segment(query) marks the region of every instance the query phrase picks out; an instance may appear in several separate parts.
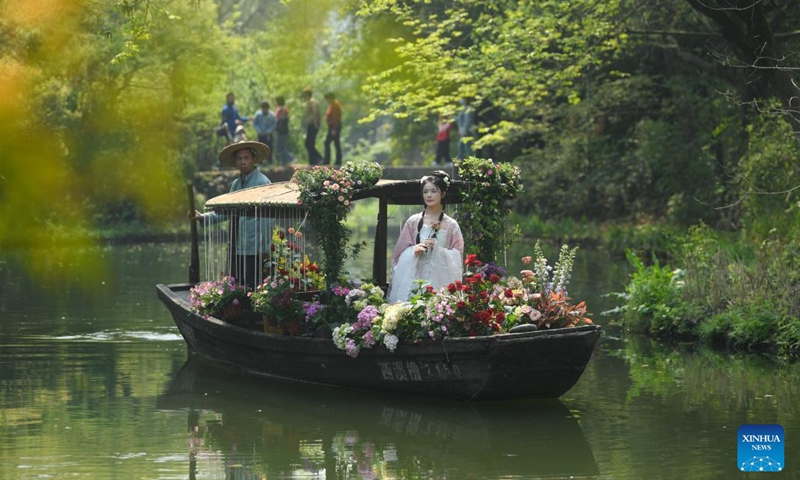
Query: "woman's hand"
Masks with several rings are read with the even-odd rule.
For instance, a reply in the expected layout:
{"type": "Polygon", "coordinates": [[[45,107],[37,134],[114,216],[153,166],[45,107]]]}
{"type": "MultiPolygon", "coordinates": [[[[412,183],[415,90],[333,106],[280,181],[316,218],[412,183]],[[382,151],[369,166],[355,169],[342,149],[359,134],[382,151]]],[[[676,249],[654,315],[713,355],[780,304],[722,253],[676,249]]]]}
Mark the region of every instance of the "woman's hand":
{"type": "Polygon", "coordinates": [[[435,247],[436,243],[436,238],[429,238],[414,246],[414,252],[415,256],[419,256],[421,254],[431,250],[435,247]]]}

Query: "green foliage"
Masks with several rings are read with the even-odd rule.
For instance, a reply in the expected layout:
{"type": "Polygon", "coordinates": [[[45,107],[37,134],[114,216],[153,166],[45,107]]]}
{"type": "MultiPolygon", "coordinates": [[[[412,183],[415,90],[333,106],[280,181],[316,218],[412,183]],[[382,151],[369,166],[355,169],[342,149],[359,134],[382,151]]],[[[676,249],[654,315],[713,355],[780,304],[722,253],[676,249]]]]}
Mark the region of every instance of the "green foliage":
{"type": "Polygon", "coordinates": [[[625,304],[621,309],[623,324],[633,331],[648,333],[659,336],[681,335],[687,333],[688,327],[683,319],[686,308],[682,294],[683,285],[682,272],[670,270],[667,266],[661,266],[658,260],[654,258],[652,266],[646,266],[633,252],[628,251],[628,259],[636,270],[631,276],[631,280],[626,288],[624,296],[625,304]]]}
{"type": "Polygon", "coordinates": [[[530,118],[541,113],[546,101],[578,103],[582,95],[577,83],[582,74],[602,63],[626,42],[626,36],[615,26],[620,2],[529,2],[486,1],[478,3],[463,1],[434,4],[425,1],[397,2],[374,0],[359,3],[358,15],[365,23],[376,22],[385,23],[387,17],[406,28],[395,28],[396,35],[383,40],[392,46],[396,56],[393,63],[368,76],[363,87],[365,92],[376,100],[377,108],[372,108],[369,119],[386,114],[402,118],[427,119],[434,113],[448,113],[461,97],[475,98],[475,105],[496,110],[503,121],[481,123],[476,148],[506,143],[531,134],[538,127],[530,118]]]}
{"type": "Polygon", "coordinates": [[[489,262],[497,262],[515,237],[515,231],[510,231],[506,223],[511,209],[509,201],[518,197],[523,188],[518,168],[508,163],[496,163],[489,159],[470,157],[455,162],[460,178],[470,184],[462,193],[462,200],[459,218],[459,223],[465,238],[465,244],[469,245],[470,251],[489,262]]]}
{"type": "Polygon", "coordinates": [[[749,234],[757,239],[776,233],[783,237],[797,236],[800,232],[800,154],[800,146],[791,140],[793,134],[790,124],[780,117],[760,116],[749,128],[749,140],[748,151],[742,161],[738,182],[745,209],[745,221],[749,234]]]}
{"type": "Polygon", "coordinates": [[[636,269],[623,297],[625,303],[621,309],[624,323],[633,330],[647,332],[659,337],[695,336],[709,343],[750,350],[767,350],[788,354],[800,353],[800,326],[797,321],[800,310],[800,269],[797,242],[777,238],[766,241],[756,248],[750,248],[747,243],[731,243],[701,224],[691,229],[687,235],[676,240],[672,248],[673,261],[682,268],[673,273],[655,261],[652,266],[646,266],[632,254],[630,260],[636,269]]]}

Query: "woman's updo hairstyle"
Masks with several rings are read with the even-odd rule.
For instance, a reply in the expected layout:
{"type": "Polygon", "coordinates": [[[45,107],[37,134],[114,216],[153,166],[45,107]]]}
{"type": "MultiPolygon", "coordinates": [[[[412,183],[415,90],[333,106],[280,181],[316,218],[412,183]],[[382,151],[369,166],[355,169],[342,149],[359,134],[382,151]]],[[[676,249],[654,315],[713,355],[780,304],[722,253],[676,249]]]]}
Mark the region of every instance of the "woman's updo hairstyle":
{"type": "Polygon", "coordinates": [[[425,183],[431,183],[437,187],[442,194],[442,203],[444,203],[444,199],[446,195],[448,189],[450,185],[451,179],[449,175],[445,172],[441,170],[437,170],[425,176],[420,179],[421,189],[424,188],[425,183]]]}

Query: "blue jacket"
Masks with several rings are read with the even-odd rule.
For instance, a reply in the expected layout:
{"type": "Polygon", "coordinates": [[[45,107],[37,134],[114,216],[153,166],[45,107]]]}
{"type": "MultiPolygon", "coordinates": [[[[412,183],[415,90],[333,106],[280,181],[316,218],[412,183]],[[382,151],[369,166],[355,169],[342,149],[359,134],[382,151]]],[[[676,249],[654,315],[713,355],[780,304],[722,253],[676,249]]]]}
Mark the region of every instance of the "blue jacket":
{"type": "Polygon", "coordinates": [[[253,117],[253,126],[258,134],[273,134],[277,126],[277,119],[274,113],[270,111],[264,112],[263,110],[259,110],[253,117]]]}
{"type": "Polygon", "coordinates": [[[240,120],[242,122],[247,122],[249,118],[240,116],[238,109],[235,105],[230,105],[226,103],[223,107],[221,111],[221,118],[222,122],[227,124],[230,130],[231,135],[234,135],[237,126],[236,124],[236,120],[240,120]]]}

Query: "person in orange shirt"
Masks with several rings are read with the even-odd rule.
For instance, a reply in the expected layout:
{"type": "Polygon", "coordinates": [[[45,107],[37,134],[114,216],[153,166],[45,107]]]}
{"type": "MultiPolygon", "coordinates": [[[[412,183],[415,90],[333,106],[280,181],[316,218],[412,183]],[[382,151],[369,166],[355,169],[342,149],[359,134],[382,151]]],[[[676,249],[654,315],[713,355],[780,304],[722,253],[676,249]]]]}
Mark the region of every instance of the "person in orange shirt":
{"type": "Polygon", "coordinates": [[[331,158],[331,150],[330,145],[333,141],[336,152],[335,166],[342,166],[342,159],[340,139],[342,120],[341,104],[336,99],[334,93],[328,92],[324,97],[328,103],[328,108],[326,112],[326,121],[328,126],[328,130],[325,142],[325,151],[324,156],[326,164],[330,164],[331,158]]]}

